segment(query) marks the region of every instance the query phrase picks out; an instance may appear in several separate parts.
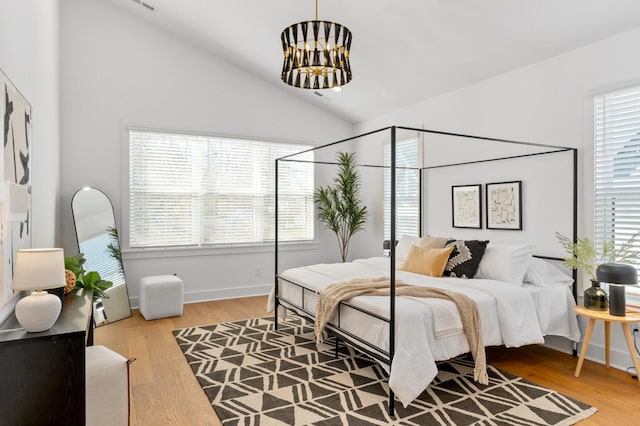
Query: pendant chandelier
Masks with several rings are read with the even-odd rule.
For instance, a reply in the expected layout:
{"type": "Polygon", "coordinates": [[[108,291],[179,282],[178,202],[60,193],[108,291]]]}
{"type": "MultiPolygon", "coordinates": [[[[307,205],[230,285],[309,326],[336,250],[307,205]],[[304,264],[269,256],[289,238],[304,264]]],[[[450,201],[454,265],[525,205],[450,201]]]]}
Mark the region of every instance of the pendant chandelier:
{"type": "Polygon", "coordinates": [[[352,34],[345,26],[332,22],[318,20],[318,1],[316,0],[316,19],[297,23],[285,28],[281,35],[284,57],[284,62],[281,77],[282,81],[291,86],[307,89],[328,89],[342,86],[351,81],[352,75],[349,60],[352,34]]]}

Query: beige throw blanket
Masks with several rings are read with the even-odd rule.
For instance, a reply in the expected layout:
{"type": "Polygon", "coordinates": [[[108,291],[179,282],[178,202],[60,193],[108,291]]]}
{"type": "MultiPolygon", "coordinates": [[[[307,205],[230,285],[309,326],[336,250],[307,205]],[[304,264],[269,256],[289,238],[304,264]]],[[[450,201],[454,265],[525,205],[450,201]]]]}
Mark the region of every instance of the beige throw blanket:
{"type": "MultiPolygon", "coordinates": [[[[396,280],[395,291],[396,296],[405,296],[435,298],[450,300],[457,306],[463,326],[463,330],[468,341],[471,352],[475,362],[474,375],[474,380],[482,384],[488,384],[488,377],[486,369],[486,360],[483,342],[481,325],[477,305],[472,299],[463,294],[434,288],[407,285],[400,280],[396,280]]],[[[317,341],[322,341],[322,333],[328,321],[332,319],[340,302],[361,295],[389,296],[390,292],[388,277],[357,279],[339,283],[328,286],[322,290],[316,307],[316,315],[314,327],[317,341]]]]}

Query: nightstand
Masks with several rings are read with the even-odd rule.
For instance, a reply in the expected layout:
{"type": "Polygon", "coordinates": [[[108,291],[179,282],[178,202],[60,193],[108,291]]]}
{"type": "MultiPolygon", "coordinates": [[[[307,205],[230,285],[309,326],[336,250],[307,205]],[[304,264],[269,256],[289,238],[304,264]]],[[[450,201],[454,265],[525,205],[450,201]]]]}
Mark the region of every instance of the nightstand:
{"type": "Polygon", "coordinates": [[[593,331],[597,320],[604,320],[605,334],[605,345],[606,367],[609,368],[610,364],[610,326],[612,322],[620,323],[626,339],[630,354],[631,355],[639,382],[640,382],[640,365],[635,350],[633,339],[629,329],[629,323],[640,323],[640,313],[627,313],[624,317],[611,315],[606,311],[600,311],[588,309],[583,306],[577,306],[573,309],[578,315],[583,316],[589,319],[589,323],[586,332],[582,348],[576,368],[575,373],[575,377],[579,377],[584,360],[593,331]]]}

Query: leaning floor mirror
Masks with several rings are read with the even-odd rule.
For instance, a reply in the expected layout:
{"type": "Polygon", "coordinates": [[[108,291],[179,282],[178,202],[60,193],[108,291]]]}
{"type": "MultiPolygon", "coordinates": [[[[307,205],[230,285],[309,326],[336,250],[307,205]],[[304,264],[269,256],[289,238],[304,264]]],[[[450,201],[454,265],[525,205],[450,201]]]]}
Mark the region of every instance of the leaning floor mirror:
{"type": "Polygon", "coordinates": [[[113,286],[105,291],[109,298],[94,299],[94,319],[96,326],[104,325],[131,316],[130,304],[122,262],[118,235],[113,208],[111,202],[104,192],[95,188],[86,187],[77,191],[72,198],[71,206],[79,252],[84,254],[85,261],[84,266],[85,271],[95,271],[99,273],[101,278],[112,282],[113,286]]]}

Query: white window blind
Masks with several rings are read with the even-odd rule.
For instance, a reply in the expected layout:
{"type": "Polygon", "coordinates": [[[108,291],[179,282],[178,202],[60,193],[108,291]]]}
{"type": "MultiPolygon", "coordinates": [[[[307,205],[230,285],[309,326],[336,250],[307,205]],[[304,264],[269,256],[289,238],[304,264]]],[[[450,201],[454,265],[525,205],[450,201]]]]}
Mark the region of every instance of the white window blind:
{"type": "Polygon", "coordinates": [[[86,271],[96,271],[103,280],[110,281],[116,286],[125,283],[125,278],[118,260],[112,257],[111,253],[108,249],[108,244],[114,244],[114,239],[107,233],[102,234],[82,242],[79,245],[80,252],[85,254],[85,262],[83,266],[86,271]]]}
{"type": "MultiPolygon", "coordinates": [[[[405,235],[418,236],[419,232],[419,173],[418,138],[396,141],[396,238],[405,235]]],[[[391,227],[391,168],[391,145],[386,143],[384,154],[385,171],[384,176],[384,231],[385,239],[390,239],[391,227]]]]}
{"type": "MultiPolygon", "coordinates": [[[[261,244],[274,240],[275,218],[275,158],[306,150],[309,146],[252,140],[148,131],[131,130],[129,144],[129,248],[156,247],[198,247],[225,244],[261,244]]],[[[279,238],[283,241],[307,241],[314,239],[313,190],[313,164],[297,162],[281,162],[279,189],[280,197],[279,238]]],[[[309,152],[296,158],[313,161],[313,153],[309,152]]]]}
{"type": "MultiPolygon", "coordinates": [[[[594,190],[595,202],[595,242],[599,248],[604,241],[614,241],[617,248],[640,230],[640,86],[629,89],[617,91],[598,96],[594,98],[595,120],[594,190]]],[[[635,267],[640,269],[640,264],[636,263],[635,267]]],[[[635,248],[640,251],[640,245],[635,248]]]]}

